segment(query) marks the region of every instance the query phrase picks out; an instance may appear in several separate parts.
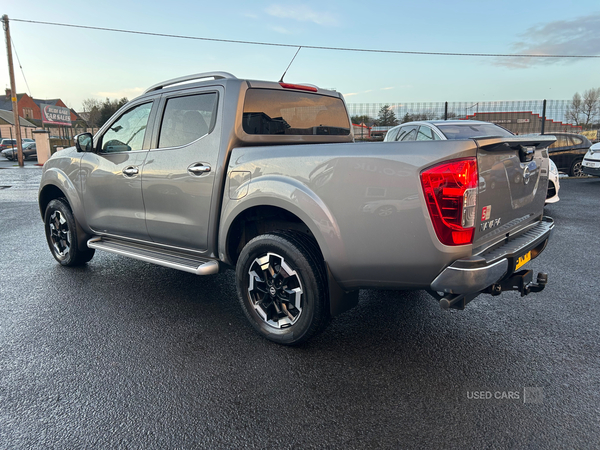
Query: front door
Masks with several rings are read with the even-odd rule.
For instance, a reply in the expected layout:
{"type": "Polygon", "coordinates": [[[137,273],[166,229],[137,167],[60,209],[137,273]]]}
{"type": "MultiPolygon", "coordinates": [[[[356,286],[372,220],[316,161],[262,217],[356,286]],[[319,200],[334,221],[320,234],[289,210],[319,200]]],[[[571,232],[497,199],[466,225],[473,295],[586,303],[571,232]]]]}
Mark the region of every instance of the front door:
{"type": "Polygon", "coordinates": [[[81,160],[83,201],[89,225],[96,232],[147,240],[149,239],[145,224],[145,214],[142,196],[141,175],[142,167],[148,153],[149,137],[147,131],[153,101],[132,106],[110,124],[95,141],[96,153],[85,153],[81,160]]]}
{"type": "Polygon", "coordinates": [[[180,93],[164,97],[162,102],[164,106],[157,137],[143,167],[143,184],[142,188],[146,214],[146,225],[150,238],[157,243],[203,251],[208,249],[208,231],[213,188],[216,173],[220,143],[221,123],[217,113],[219,101],[222,96],[222,88],[214,87],[184,95],[180,93]]]}

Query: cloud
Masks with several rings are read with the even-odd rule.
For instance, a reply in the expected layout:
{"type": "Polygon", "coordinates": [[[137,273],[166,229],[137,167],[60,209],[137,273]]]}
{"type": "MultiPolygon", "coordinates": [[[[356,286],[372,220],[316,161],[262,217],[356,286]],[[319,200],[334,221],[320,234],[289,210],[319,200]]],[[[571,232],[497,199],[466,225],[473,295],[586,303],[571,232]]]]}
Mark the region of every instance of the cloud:
{"type": "Polygon", "coordinates": [[[285,34],[292,34],[294,33],[286,28],[279,26],[274,26],[269,28],[278,33],[285,34]]]}
{"type": "Polygon", "coordinates": [[[359,95],[372,92],[374,90],[365,90],[367,91],[358,92],[348,93],[344,93],[343,96],[345,97],[359,95]]]}
{"type": "Polygon", "coordinates": [[[279,18],[288,19],[292,19],[303,22],[312,22],[319,25],[326,26],[335,26],[339,25],[337,18],[332,14],[322,11],[316,12],[305,5],[299,4],[296,6],[283,6],[274,4],[266,8],[265,12],[270,15],[279,18]]]}
{"type": "Polygon", "coordinates": [[[145,89],[138,87],[133,88],[125,88],[118,91],[106,92],[96,92],[94,95],[104,98],[106,97],[111,98],[119,99],[125,97],[129,99],[135,98],[143,93],[145,89]]]}
{"type": "Polygon", "coordinates": [[[379,89],[381,90],[391,90],[395,88],[393,87],[386,87],[384,88],[379,89]]]}
{"type": "MultiPolygon", "coordinates": [[[[515,54],[556,55],[600,55],[600,12],[568,20],[561,20],[533,26],[519,35],[520,40],[512,44],[512,49],[515,54]]],[[[539,58],[517,57],[501,57],[494,61],[494,65],[512,68],[527,68],[537,64],[546,65],[556,63],[572,62],[581,58],[539,58]]]]}

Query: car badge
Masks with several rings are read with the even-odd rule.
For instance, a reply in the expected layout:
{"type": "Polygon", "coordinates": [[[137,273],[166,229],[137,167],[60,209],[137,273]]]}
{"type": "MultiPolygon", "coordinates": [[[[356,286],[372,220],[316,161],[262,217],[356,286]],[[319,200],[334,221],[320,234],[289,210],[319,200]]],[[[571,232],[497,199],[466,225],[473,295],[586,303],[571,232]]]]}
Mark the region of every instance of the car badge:
{"type": "Polygon", "coordinates": [[[529,167],[527,166],[526,165],[523,171],[523,181],[526,186],[529,182],[531,177],[531,173],[529,167]]]}

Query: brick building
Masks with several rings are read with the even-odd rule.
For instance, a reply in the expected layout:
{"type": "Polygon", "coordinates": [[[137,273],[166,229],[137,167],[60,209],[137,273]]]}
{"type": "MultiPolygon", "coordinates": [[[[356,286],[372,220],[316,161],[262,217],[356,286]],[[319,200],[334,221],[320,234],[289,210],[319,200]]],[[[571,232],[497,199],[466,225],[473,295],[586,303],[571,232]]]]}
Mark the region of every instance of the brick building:
{"type": "MultiPolygon", "coordinates": [[[[45,128],[50,129],[51,134],[73,136],[73,128],[87,128],[87,124],[74,110],[70,109],[72,127],[64,127],[58,128],[42,124],[41,104],[46,104],[68,108],[61,99],[36,99],[31,97],[26,93],[17,94],[17,101],[18,115],[32,124],[39,128],[45,128]]],[[[0,110],[13,111],[11,97],[11,93],[10,89],[6,89],[5,96],[0,97],[0,110]]]]}

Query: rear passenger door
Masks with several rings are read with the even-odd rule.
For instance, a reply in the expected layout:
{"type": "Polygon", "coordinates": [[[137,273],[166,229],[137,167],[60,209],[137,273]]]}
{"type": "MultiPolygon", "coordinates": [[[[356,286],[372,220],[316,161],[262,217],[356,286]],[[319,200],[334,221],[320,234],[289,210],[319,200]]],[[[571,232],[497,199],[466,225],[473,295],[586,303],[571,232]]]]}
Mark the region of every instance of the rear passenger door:
{"type": "Polygon", "coordinates": [[[143,184],[142,189],[146,215],[146,224],[149,236],[156,243],[202,251],[208,249],[208,233],[213,186],[215,181],[220,145],[221,121],[219,112],[223,94],[223,87],[217,86],[191,92],[166,94],[162,97],[156,127],[157,131],[150,151],[143,168],[143,184]]]}

